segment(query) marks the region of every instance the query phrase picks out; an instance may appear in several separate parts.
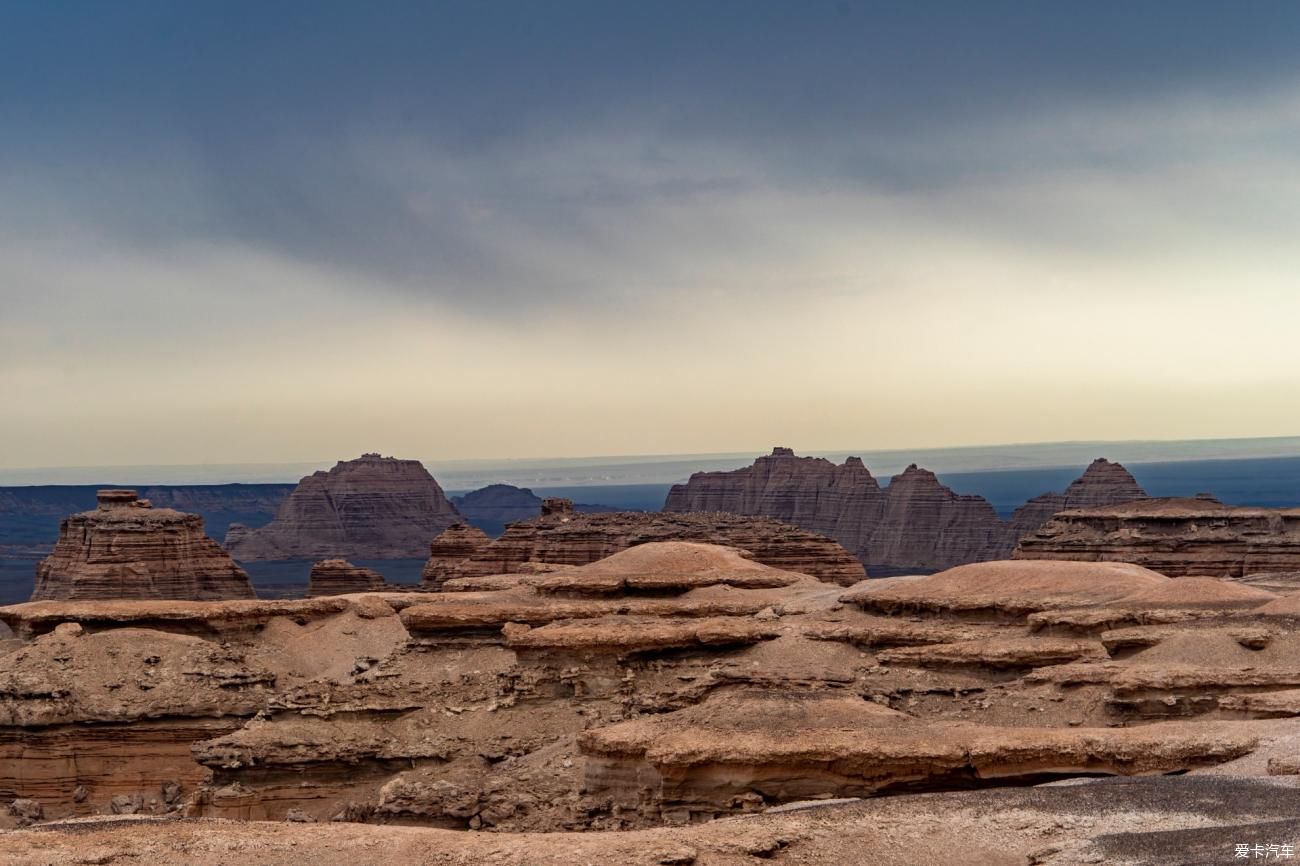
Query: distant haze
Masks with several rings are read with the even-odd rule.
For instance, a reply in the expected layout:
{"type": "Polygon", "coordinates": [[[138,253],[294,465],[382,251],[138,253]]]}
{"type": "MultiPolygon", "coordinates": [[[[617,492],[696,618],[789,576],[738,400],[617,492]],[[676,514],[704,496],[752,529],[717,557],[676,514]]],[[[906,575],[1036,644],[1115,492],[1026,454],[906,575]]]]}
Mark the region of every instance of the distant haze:
{"type": "MultiPolygon", "coordinates": [[[[1177,441],[1071,442],[892,451],[868,449],[811,452],[795,449],[802,456],[821,456],[841,463],[847,455],[859,456],[882,483],[914,462],[942,475],[1017,470],[1066,469],[1067,482],[1094,458],[1103,455],[1131,466],[1217,461],[1231,474],[1236,466],[1245,477],[1269,471],[1245,464],[1261,458],[1300,458],[1300,437],[1287,438],[1177,441]]],[[[467,490],[501,482],[532,488],[605,487],[613,485],[664,485],[684,481],[694,472],[736,469],[747,465],[770,448],[752,453],[657,455],[505,460],[440,460],[427,458],[423,461],[446,490],[467,490]]],[[[0,469],[0,486],[46,484],[195,484],[293,482],[314,471],[331,467],[336,459],[287,463],[78,466],[0,469]]],[[[1028,496],[1047,491],[1034,489],[1028,496]]]]}
{"type": "Polygon", "coordinates": [[[437,461],[602,454],[732,454],[748,460],[778,443],[819,454],[860,442],[876,452],[1013,442],[1261,437],[1300,433],[1300,149],[1300,5],[1280,2],[910,3],[832,2],[460,2],[69,2],[0,4],[0,468],[331,462],[370,450],[437,461]]]}

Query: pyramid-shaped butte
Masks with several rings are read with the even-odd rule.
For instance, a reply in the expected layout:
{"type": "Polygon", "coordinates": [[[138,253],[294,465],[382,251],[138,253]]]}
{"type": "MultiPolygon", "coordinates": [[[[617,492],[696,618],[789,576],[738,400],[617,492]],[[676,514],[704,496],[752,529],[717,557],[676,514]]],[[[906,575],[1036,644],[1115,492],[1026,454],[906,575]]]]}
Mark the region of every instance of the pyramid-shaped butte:
{"type": "Polygon", "coordinates": [[[247,575],[218,544],[204,533],[202,517],[164,508],[155,509],[132,490],[112,489],[98,491],[98,508],[63,519],[58,541],[51,555],[38,565],[32,600],[155,599],[218,600],[255,597],[247,575]]]}

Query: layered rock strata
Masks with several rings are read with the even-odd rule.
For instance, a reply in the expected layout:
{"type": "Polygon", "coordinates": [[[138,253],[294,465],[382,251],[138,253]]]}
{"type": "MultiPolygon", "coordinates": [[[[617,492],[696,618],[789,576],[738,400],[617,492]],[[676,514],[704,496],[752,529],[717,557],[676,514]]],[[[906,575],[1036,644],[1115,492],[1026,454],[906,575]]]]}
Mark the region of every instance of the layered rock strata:
{"type": "Polygon", "coordinates": [[[1047,559],[1104,562],[1118,561],[1136,563],[1170,576],[1193,575],[1232,577],[1300,572],[1300,509],[1271,509],[1227,506],[1207,498],[1187,499],[1148,499],[1117,506],[1078,509],[1062,512],[1038,530],[1022,539],[1013,556],[1018,559],[1047,559]]]}
{"type": "Polygon", "coordinates": [[[423,558],[431,540],[447,527],[463,521],[438,484],[419,461],[366,454],[355,460],[340,462],[327,472],[319,471],[302,479],[268,525],[253,530],[235,523],[226,535],[226,545],[236,559],[247,561],[333,558],[372,559],[423,558]]]}
{"type": "Polygon", "coordinates": [[[797,457],[790,448],[778,448],[741,470],[695,473],[686,484],[672,487],[663,510],[670,512],[716,511],[771,517],[833,538],[861,560],[872,575],[934,571],[966,563],[1006,558],[1021,535],[1036,527],[1062,507],[1124,502],[1145,495],[1123,467],[1102,459],[1095,462],[1062,494],[1048,494],[1025,504],[1010,523],[1002,520],[983,497],[957,494],[939,482],[934,474],[912,464],[882,489],[858,457],[850,457],[840,466],[821,458],[797,457]]]}
{"type": "Polygon", "coordinates": [[[726,545],[746,551],[754,560],[778,568],[806,573],[828,582],[850,585],[866,576],[863,568],[842,546],[828,538],[774,520],[723,514],[680,514],[625,512],[587,514],[575,511],[568,499],[547,499],[538,519],[512,524],[500,538],[486,542],[467,529],[450,529],[435,541],[424,574],[424,583],[435,588],[454,578],[534,571],[547,566],[576,566],[591,563],[625,549],[653,541],[687,541],[726,545]]]}
{"type": "MultiPolygon", "coordinates": [[[[1128,564],[1019,561],[972,564],[933,575],[862,581],[849,589],[756,561],[731,547],[677,541],[640,543],[594,563],[451,579],[438,594],[374,592],[290,601],[38,602],[0,609],[18,638],[0,645],[0,801],[24,800],[13,822],[113,813],[400,825],[531,833],[501,840],[496,850],[515,850],[543,830],[639,830],[628,834],[576,834],[564,851],[597,839],[681,840],[661,828],[765,811],[777,822],[803,801],[924,792],[955,815],[1012,787],[1076,777],[1189,774],[1143,791],[1156,801],[1186,788],[1191,815],[1222,797],[1190,793],[1196,773],[1283,773],[1300,731],[1299,597],[1207,578],[1171,578],[1128,564]]],[[[749,835],[754,824],[727,821],[730,864],[789,853],[793,838],[749,835]]],[[[1033,789],[1033,795],[1081,808],[1105,782],[1033,789]]],[[[626,862],[689,863],[696,855],[659,845],[626,862]]],[[[1087,822],[1047,819],[1037,839],[1087,822]]],[[[820,822],[817,839],[844,835],[838,820],[820,822]]],[[[930,814],[932,832],[950,818],[930,814]]]]}
{"type": "Polygon", "coordinates": [[[150,506],[132,490],[110,489],[98,492],[98,508],[63,519],[54,551],[38,565],[32,600],[143,599],[176,599],[209,600],[251,598],[255,595],[246,574],[217,543],[205,535],[200,516],[150,506]]]}
{"type": "Polygon", "coordinates": [[[1148,498],[1146,493],[1123,465],[1099,457],[1062,493],[1049,493],[1033,498],[1016,510],[1011,519],[1011,536],[1017,543],[1027,535],[1037,530],[1061,511],[1121,505],[1148,498]]]}
{"type": "Polygon", "coordinates": [[[320,561],[313,564],[309,577],[308,597],[380,591],[386,587],[382,575],[371,569],[356,566],[344,559],[330,559],[320,561]]]}
{"type": "Polygon", "coordinates": [[[431,589],[440,589],[444,582],[459,575],[457,569],[461,563],[478,555],[492,544],[492,539],[481,528],[458,522],[445,530],[434,539],[431,545],[429,557],[422,572],[422,584],[431,589]]]}

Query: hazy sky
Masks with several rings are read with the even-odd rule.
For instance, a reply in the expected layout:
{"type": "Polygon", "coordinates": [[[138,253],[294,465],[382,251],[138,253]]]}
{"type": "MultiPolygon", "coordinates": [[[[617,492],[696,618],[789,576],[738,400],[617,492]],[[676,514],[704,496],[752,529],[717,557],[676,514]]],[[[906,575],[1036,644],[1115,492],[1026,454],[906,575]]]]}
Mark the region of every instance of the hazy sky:
{"type": "Polygon", "coordinates": [[[1300,10],[1294,2],[722,2],[490,2],[0,2],[0,466],[334,459],[369,451],[444,458],[766,450],[777,442],[805,451],[1053,440],[1278,435],[1300,432],[1300,10]]]}

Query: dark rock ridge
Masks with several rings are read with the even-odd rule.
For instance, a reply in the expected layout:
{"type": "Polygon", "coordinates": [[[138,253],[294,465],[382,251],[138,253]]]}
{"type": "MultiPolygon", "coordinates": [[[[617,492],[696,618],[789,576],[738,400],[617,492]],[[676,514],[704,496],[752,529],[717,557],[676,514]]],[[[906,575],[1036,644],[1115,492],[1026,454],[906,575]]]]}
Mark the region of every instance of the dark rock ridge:
{"type": "Polygon", "coordinates": [[[258,530],[232,524],[225,540],[234,558],[247,561],[332,558],[337,557],[368,559],[417,558],[427,555],[430,540],[452,524],[463,521],[438,484],[419,461],[367,454],[355,460],[340,462],[328,472],[319,471],[302,479],[280,508],[274,520],[258,530]]]}
{"type": "Polygon", "coordinates": [[[833,538],[860,559],[872,575],[884,575],[912,571],[934,571],[966,563],[1006,558],[1024,533],[1037,528],[1061,507],[1130,501],[1146,495],[1121,465],[1099,459],[1062,494],[1045,494],[1022,507],[1010,523],[1001,519],[987,500],[978,496],[958,494],[939,482],[935,474],[912,464],[883,490],[859,458],[849,457],[841,466],[823,458],[797,457],[790,448],[775,448],[770,456],[758,458],[751,466],[728,472],[696,472],[686,484],[673,486],[664,505],[665,512],[721,512],[770,517],[833,538]]]}
{"type": "Polygon", "coordinates": [[[830,538],[770,519],[722,513],[680,514],[633,512],[587,514],[576,512],[568,499],[546,499],[539,518],[513,523],[496,541],[464,525],[451,527],[434,541],[424,576],[424,585],[439,589],[448,579],[544,570],[549,566],[583,566],[632,547],[659,541],[705,542],[738,548],[757,562],[777,568],[810,575],[824,581],[848,586],[866,577],[863,567],[839,544],[830,538]]]}
{"type": "MultiPolygon", "coordinates": [[[[506,484],[492,484],[459,496],[454,496],[451,500],[466,522],[493,536],[500,535],[508,524],[538,517],[544,500],[529,489],[506,484]]],[[[619,510],[609,506],[577,503],[573,506],[574,510],[586,513],[602,513],[619,510]]]]}
{"type": "Polygon", "coordinates": [[[1258,574],[1300,573],[1300,509],[1274,509],[1228,506],[1206,497],[1186,499],[1149,499],[1124,504],[1063,511],[1020,542],[1014,554],[1015,559],[1044,559],[1098,562],[1122,561],[1139,564],[1168,576],[1240,577],[1258,574]]]}
{"type": "Polygon", "coordinates": [[[58,541],[51,555],[38,564],[32,600],[154,599],[215,600],[254,598],[247,575],[203,529],[202,517],[169,509],[153,508],[148,500],[140,500],[135,490],[111,489],[99,491],[97,509],[68,517],[62,522],[58,541]]]}

